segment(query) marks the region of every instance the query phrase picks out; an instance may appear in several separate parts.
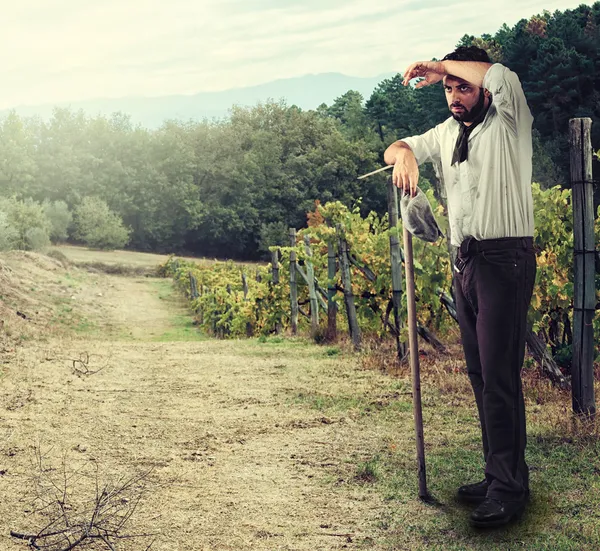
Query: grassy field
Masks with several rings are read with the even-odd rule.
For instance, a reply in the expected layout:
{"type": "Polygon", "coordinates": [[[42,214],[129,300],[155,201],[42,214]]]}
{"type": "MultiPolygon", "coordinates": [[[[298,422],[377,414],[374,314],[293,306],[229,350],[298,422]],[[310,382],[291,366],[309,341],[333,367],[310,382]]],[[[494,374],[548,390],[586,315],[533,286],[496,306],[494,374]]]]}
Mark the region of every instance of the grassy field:
{"type": "MultiPolygon", "coordinates": [[[[343,411],[351,405],[373,418],[374,425],[386,426],[392,418],[397,424],[397,433],[388,434],[386,443],[357,465],[357,475],[378,492],[389,505],[388,515],[380,520],[381,538],[377,544],[385,549],[468,550],[503,550],[521,549],[579,551],[600,549],[600,448],[597,425],[584,426],[570,420],[568,395],[555,396],[541,405],[528,402],[529,421],[527,459],[531,469],[532,498],[528,511],[521,521],[505,528],[487,532],[471,528],[467,522],[471,507],[459,505],[453,495],[460,484],[481,480],[483,467],[480,438],[475,406],[467,392],[456,393],[443,391],[444,381],[437,377],[429,378],[426,374],[424,382],[424,415],[428,485],[435,504],[420,503],[414,498],[417,490],[412,426],[409,422],[399,423],[400,413],[412,409],[408,400],[395,397],[408,395],[408,383],[390,383],[389,391],[394,400],[365,405],[365,396],[309,396],[307,402],[326,414],[335,411],[343,411]]],[[[529,388],[529,396],[536,395],[535,389],[529,388]]],[[[451,374],[455,380],[463,375],[451,374]]]]}
{"type": "MultiPolygon", "coordinates": [[[[119,250],[108,251],[104,251],[89,249],[85,247],[69,245],[59,245],[51,248],[64,254],[67,259],[74,264],[89,265],[96,263],[100,263],[109,266],[121,266],[137,268],[154,268],[163,263],[169,258],[169,255],[119,250]]],[[[200,264],[210,264],[217,260],[213,259],[194,257],[189,257],[177,255],[179,258],[200,264]]],[[[243,265],[251,265],[254,263],[244,262],[243,265]]]]}
{"type": "MultiPolygon", "coordinates": [[[[524,373],[528,428],[527,460],[531,469],[532,501],[521,521],[494,531],[475,530],[467,523],[471,509],[454,501],[457,486],[482,479],[483,467],[476,408],[457,342],[449,342],[450,353],[442,356],[425,346],[421,364],[428,487],[434,499],[430,504],[418,500],[409,367],[396,362],[392,343],[367,343],[367,352],[355,355],[345,341],[329,346],[317,346],[302,338],[268,337],[220,342],[200,334],[169,280],[115,276],[61,268],[30,255],[11,258],[11,308],[27,312],[49,310],[32,333],[31,323],[16,317],[12,331],[29,331],[9,361],[7,375],[0,380],[0,415],[14,435],[4,443],[0,429],[0,467],[8,472],[0,516],[16,523],[20,517],[11,500],[21,500],[19,473],[26,469],[28,444],[39,438],[75,447],[82,445],[114,467],[156,464],[159,489],[149,505],[163,513],[158,525],[164,538],[157,549],[180,549],[290,551],[372,550],[484,551],[597,551],[600,547],[600,436],[598,422],[572,418],[570,393],[554,389],[529,361],[524,373]],[[66,377],[59,357],[76,358],[83,349],[107,366],[98,375],[83,381],[66,377]],[[41,300],[25,309],[19,302],[27,293],[41,300]],[[56,337],[49,338],[45,328],[56,326],[56,337]],[[168,482],[176,476],[181,478],[175,487],[168,482]]],[[[101,253],[69,248],[63,253],[74,261],[150,265],[156,255],[101,253]]]]}
{"type": "MultiPolygon", "coordinates": [[[[101,262],[108,265],[112,265],[119,264],[127,266],[142,267],[155,267],[169,259],[169,255],[164,255],[149,253],[125,251],[121,250],[105,251],[94,250],[83,247],[68,245],[60,245],[52,247],[67,257],[72,262],[77,264],[82,263],[88,263],[101,262]]],[[[195,261],[201,263],[206,263],[211,261],[203,259],[186,257],[186,260],[195,261]]]]}
{"type": "Polygon", "coordinates": [[[164,262],[168,259],[168,255],[162,255],[149,253],[133,252],[116,250],[112,251],[102,251],[94,250],[82,247],[67,245],[60,245],[52,247],[66,256],[68,260],[74,263],[86,263],[101,262],[108,265],[113,264],[121,264],[130,266],[151,267],[156,266],[164,262]]]}

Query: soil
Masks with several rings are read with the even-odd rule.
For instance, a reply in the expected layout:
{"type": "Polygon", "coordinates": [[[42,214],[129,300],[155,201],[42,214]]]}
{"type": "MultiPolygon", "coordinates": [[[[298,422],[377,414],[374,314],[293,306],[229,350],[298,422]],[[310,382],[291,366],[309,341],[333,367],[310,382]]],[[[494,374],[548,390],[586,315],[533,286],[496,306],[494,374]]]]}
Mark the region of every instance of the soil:
{"type": "MultiPolygon", "coordinates": [[[[153,538],[155,550],[296,550],[377,549],[377,519],[386,510],[380,496],[356,478],[357,464],[381,447],[384,436],[363,417],[344,410],[326,417],[303,396],[378,387],[378,373],[360,372],[351,356],[329,357],[325,349],[300,341],[261,344],[256,340],[225,341],[197,338],[168,338],[176,332],[178,320],[190,318],[183,304],[164,290],[167,282],[145,277],[122,277],[63,268],[59,262],[20,254],[4,259],[3,293],[15,300],[3,302],[12,330],[10,338],[5,335],[0,378],[0,550],[26,549],[28,543],[9,537],[10,530],[34,534],[43,516],[32,504],[32,480],[92,469],[97,480],[143,473],[148,490],[123,533],[155,535],[151,538],[120,540],[118,549],[145,549],[153,538]],[[27,297],[27,320],[14,314],[20,294],[27,297]],[[78,335],[57,315],[59,311],[83,330],[78,335]],[[73,302],[73,310],[64,307],[67,298],[73,302]]],[[[93,494],[95,481],[73,477],[72,483],[93,494]]]]}

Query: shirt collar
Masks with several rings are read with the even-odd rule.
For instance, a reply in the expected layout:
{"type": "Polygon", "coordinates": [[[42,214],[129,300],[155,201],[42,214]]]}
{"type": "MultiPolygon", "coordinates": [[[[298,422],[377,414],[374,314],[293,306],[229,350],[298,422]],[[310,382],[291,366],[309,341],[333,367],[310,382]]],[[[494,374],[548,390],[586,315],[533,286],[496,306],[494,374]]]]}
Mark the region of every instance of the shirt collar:
{"type": "MultiPolygon", "coordinates": [[[[470,134],[469,139],[476,135],[480,132],[482,128],[487,126],[490,118],[490,112],[493,104],[489,105],[484,118],[482,122],[475,127],[470,134]]],[[[461,124],[455,119],[451,116],[449,118],[451,122],[453,130],[454,131],[458,132],[460,128],[461,124]]]]}

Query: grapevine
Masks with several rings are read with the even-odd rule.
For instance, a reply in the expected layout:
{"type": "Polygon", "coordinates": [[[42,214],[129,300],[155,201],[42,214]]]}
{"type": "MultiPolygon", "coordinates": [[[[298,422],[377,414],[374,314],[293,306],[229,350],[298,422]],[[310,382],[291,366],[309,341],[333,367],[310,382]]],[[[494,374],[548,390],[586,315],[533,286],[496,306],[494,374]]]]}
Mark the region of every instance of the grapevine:
{"type": "MultiPolygon", "coordinates": [[[[162,267],[163,275],[173,278],[179,288],[189,297],[199,325],[208,334],[224,338],[270,334],[280,323],[284,330],[290,327],[290,291],[289,284],[290,252],[294,250],[301,268],[309,261],[304,246],[304,236],[309,236],[315,277],[322,290],[333,284],[341,292],[342,286],[339,273],[333,282],[327,278],[327,255],[328,243],[338,244],[340,237],[347,241],[350,253],[352,284],[360,326],[363,332],[382,336],[386,331],[384,316],[390,300],[392,288],[389,246],[390,232],[402,236],[402,225],[390,227],[387,215],[380,217],[372,212],[362,218],[359,205],[349,208],[338,202],[330,202],[324,205],[316,204],[314,212],[309,213],[308,227],[298,231],[296,247],[278,247],[280,267],[280,283],[273,285],[271,265],[239,265],[230,261],[201,265],[171,257],[162,267]],[[193,297],[189,275],[196,279],[199,297],[193,297]]],[[[573,223],[570,191],[558,187],[542,190],[538,184],[533,184],[535,219],[534,245],[537,256],[537,274],[530,312],[530,322],[535,332],[544,337],[554,352],[569,343],[573,301],[573,223]]],[[[414,259],[418,318],[419,324],[444,336],[455,323],[441,303],[439,291],[450,292],[452,275],[446,241],[444,237],[434,244],[414,239],[414,259]]],[[[299,332],[307,332],[310,326],[307,316],[309,311],[308,286],[299,276],[298,299],[301,309],[299,332]]],[[[449,227],[442,210],[431,192],[427,193],[438,223],[443,229],[449,227]]],[[[344,327],[346,319],[342,293],[338,292],[334,299],[338,304],[338,327],[344,327]]],[[[600,320],[594,319],[595,338],[600,337],[600,320]]],[[[597,219],[595,229],[597,242],[600,237],[600,224],[597,219]]]]}

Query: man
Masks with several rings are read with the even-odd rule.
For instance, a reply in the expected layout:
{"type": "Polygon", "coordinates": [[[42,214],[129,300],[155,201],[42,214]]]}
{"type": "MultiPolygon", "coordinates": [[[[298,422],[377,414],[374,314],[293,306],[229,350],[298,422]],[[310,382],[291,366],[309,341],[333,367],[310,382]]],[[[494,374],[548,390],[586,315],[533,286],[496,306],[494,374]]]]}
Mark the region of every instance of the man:
{"type": "Polygon", "coordinates": [[[385,151],[385,163],[394,165],[392,178],[396,186],[413,195],[417,189],[419,163],[433,162],[440,166],[447,194],[451,241],[459,249],[454,268],[454,288],[463,348],[480,418],[485,464],[485,480],[458,488],[458,498],[479,504],[470,516],[472,524],[481,527],[504,525],[521,514],[529,497],[529,477],[524,455],[526,442],[525,413],[520,374],[525,352],[526,318],[535,280],[536,264],[532,242],[533,228],[533,203],[531,189],[532,159],[532,118],[518,76],[500,64],[491,64],[486,52],[474,47],[461,47],[438,62],[416,62],[404,73],[404,86],[415,77],[425,77],[415,86],[419,88],[442,81],[452,117],[423,134],[395,142],[385,151]]]}

